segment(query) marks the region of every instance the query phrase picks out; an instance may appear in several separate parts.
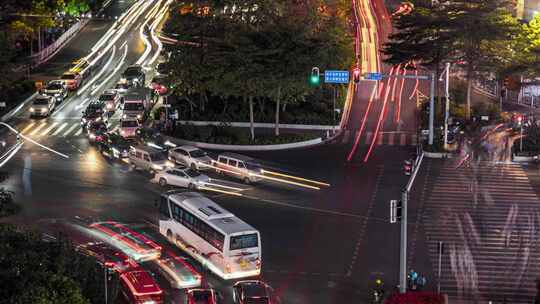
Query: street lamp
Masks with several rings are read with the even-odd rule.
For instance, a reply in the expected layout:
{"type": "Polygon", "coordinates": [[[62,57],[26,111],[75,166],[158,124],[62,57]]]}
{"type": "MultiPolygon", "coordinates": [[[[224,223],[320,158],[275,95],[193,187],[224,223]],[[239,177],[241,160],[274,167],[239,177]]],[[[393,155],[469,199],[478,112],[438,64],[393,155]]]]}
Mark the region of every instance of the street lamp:
{"type": "MultiPolygon", "coordinates": [[[[444,129],[444,151],[448,150],[448,131],[449,109],[450,105],[449,100],[449,77],[450,65],[451,65],[448,61],[445,66],[445,71],[442,73],[445,74],[445,108],[444,129]]],[[[442,74],[440,78],[439,80],[442,80],[442,74]]]]}
{"type": "Polygon", "coordinates": [[[520,152],[522,152],[523,144],[523,123],[522,118],[523,120],[522,116],[519,116],[518,119],[518,123],[520,126],[520,152]]]}

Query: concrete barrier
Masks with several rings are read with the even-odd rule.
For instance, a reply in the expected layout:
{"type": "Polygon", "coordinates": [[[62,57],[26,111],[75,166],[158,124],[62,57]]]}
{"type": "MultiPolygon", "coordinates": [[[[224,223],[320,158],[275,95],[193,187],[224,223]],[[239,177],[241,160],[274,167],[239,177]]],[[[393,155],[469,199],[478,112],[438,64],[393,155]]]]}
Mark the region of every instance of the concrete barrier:
{"type": "MultiPolygon", "coordinates": [[[[217,126],[236,127],[249,128],[251,123],[247,122],[230,122],[208,121],[177,121],[177,124],[183,125],[204,126],[217,126]]],[[[292,124],[280,124],[279,127],[281,129],[286,129],[309,130],[323,130],[321,131],[330,130],[336,130],[340,128],[340,126],[324,125],[314,125],[292,124]]],[[[255,123],[252,125],[256,128],[275,128],[275,123],[255,123]]]]}
{"type": "Polygon", "coordinates": [[[189,145],[205,149],[214,150],[239,151],[267,151],[284,150],[302,148],[310,147],[316,145],[320,144],[323,142],[321,138],[318,138],[306,141],[292,143],[271,145],[236,145],[216,144],[200,142],[196,142],[170,137],[168,137],[168,140],[173,143],[179,145],[189,145]]]}

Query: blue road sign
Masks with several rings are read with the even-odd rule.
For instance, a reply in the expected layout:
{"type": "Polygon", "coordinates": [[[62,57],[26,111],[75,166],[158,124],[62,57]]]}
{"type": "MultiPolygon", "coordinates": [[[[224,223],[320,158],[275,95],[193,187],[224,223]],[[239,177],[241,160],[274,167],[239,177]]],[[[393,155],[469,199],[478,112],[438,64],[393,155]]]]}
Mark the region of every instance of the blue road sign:
{"type": "Polygon", "coordinates": [[[349,71],[345,70],[326,70],[324,74],[324,82],[327,83],[345,84],[349,83],[349,71]]]}
{"type": "Polygon", "coordinates": [[[366,73],[365,75],[365,79],[370,80],[382,80],[383,77],[381,73],[366,73]]]}

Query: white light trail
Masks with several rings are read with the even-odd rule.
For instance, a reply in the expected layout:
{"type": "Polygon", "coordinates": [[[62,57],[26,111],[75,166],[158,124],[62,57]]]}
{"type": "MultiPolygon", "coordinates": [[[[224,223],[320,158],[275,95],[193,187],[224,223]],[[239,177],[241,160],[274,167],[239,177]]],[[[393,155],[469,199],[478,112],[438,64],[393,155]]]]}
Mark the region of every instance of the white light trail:
{"type": "Polygon", "coordinates": [[[8,129],[12,131],[22,138],[28,141],[41,147],[42,148],[54,153],[60,156],[65,158],[69,158],[69,156],[67,155],[52,149],[39,143],[40,142],[35,141],[28,137],[27,137],[21,133],[16,129],[10,125],[6,123],[2,122],[0,122],[0,125],[2,125],[8,128],[8,129]]]}
{"type": "Polygon", "coordinates": [[[103,81],[102,81],[100,85],[94,89],[91,93],[91,95],[93,95],[103,87],[111,78],[115,76],[119,69],[120,70],[121,69],[125,61],[126,55],[127,57],[128,47],[126,43],[124,46],[124,53],[120,61],[116,66],[116,67],[110,75],[103,81]]]}
{"type": "Polygon", "coordinates": [[[116,51],[116,47],[114,46],[113,46],[111,55],[110,55],[109,59],[106,64],[102,67],[97,75],[96,75],[77,92],[77,96],[79,96],[91,86],[95,81],[101,77],[101,76],[107,69],[111,63],[116,51]]]}
{"type": "Polygon", "coordinates": [[[23,143],[21,141],[14,146],[5,154],[1,156],[3,157],[6,155],[7,155],[2,161],[0,164],[0,167],[2,167],[18,152],[22,147],[23,143]]]}

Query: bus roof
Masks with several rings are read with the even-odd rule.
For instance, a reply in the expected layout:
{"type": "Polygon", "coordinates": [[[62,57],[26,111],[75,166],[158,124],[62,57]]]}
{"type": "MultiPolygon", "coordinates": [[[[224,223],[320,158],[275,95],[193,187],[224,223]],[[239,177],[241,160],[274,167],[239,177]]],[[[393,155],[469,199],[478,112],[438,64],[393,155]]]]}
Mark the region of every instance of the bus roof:
{"type": "Polygon", "coordinates": [[[182,207],[195,214],[200,218],[205,220],[210,223],[213,227],[226,234],[232,234],[240,232],[253,231],[257,230],[217,204],[199,193],[193,192],[183,192],[180,193],[167,194],[177,202],[180,202],[182,207]]]}
{"type": "Polygon", "coordinates": [[[121,279],[125,281],[133,295],[138,296],[153,295],[157,295],[162,293],[161,289],[147,271],[140,269],[133,270],[131,271],[125,272],[121,275],[121,279]]]}

